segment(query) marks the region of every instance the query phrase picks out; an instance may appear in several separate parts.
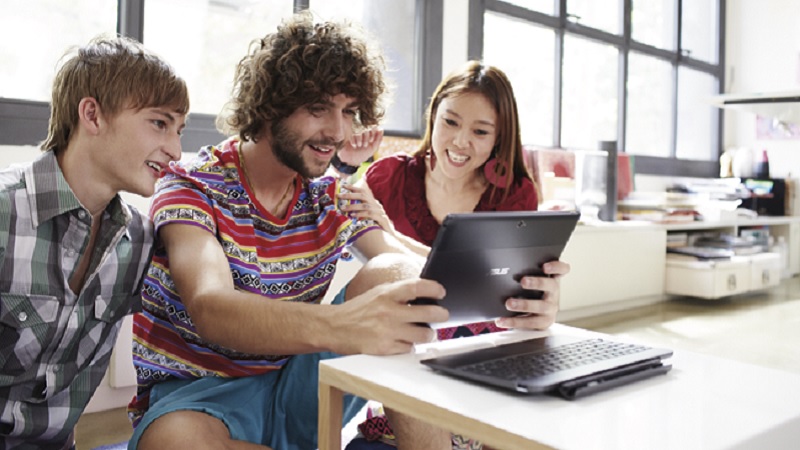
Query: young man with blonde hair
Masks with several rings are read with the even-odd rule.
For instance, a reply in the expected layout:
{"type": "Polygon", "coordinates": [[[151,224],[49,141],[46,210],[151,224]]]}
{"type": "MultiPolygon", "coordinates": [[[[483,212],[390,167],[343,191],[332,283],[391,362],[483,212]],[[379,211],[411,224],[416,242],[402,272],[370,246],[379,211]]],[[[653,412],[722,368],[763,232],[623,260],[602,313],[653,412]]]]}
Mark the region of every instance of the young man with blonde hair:
{"type": "Polygon", "coordinates": [[[42,145],[43,154],[29,164],[0,170],[0,449],[74,449],[74,426],[104,375],[123,316],[140,309],[142,275],[152,254],[153,230],[150,220],[120,198],[121,191],[147,196],[153,195],[155,183],[168,164],[181,158],[180,136],[190,104],[185,83],[168,64],[129,38],[99,37],[67,54],[53,82],[49,133],[42,145]]]}

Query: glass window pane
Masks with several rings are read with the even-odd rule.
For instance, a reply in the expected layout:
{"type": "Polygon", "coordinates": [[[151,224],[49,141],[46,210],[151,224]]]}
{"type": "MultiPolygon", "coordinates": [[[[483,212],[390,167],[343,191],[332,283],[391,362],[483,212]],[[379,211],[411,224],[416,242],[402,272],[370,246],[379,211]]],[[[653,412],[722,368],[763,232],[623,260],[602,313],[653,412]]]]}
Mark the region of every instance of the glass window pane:
{"type": "Polygon", "coordinates": [[[629,55],[629,63],[627,87],[627,102],[626,151],[632,154],[662,157],[669,157],[671,152],[670,145],[670,138],[672,134],[672,67],[669,62],[632,52],[629,55]]]}
{"type": "Polygon", "coordinates": [[[555,13],[555,5],[557,0],[503,0],[507,3],[510,3],[527,9],[536,11],[552,15],[556,14],[555,13]]]}
{"type": "Polygon", "coordinates": [[[682,25],[681,48],[692,58],[716,64],[718,60],[717,49],[718,44],[717,29],[718,20],[717,13],[717,0],[692,0],[682,2],[682,25]]]}
{"type": "Polygon", "coordinates": [[[569,0],[567,3],[567,11],[573,20],[583,25],[616,34],[622,34],[621,20],[623,9],[622,0],[569,0]]]}
{"type": "Polygon", "coordinates": [[[631,18],[632,38],[637,41],[667,50],[675,50],[676,10],[676,0],[633,0],[631,18]]]}
{"type": "Polygon", "coordinates": [[[517,102],[520,119],[521,134],[523,143],[547,146],[553,145],[554,76],[554,57],[555,35],[554,31],[520,21],[504,15],[486,12],[484,23],[484,61],[499,68],[505,72],[512,84],[517,102]],[[512,47],[507,44],[513,41],[526,42],[524,48],[512,47]]]}
{"type": "Polygon", "coordinates": [[[51,89],[56,67],[60,59],[71,46],[85,45],[89,40],[99,34],[116,32],[117,14],[117,2],[105,0],[3,0],[2,11],[0,15],[0,86],[0,97],[50,102],[51,89]]]}
{"type": "Polygon", "coordinates": [[[179,74],[185,78],[190,92],[192,113],[218,114],[231,95],[232,84],[236,65],[247,52],[251,41],[273,31],[283,18],[293,14],[293,0],[270,0],[266,1],[250,0],[174,0],[170,1],[146,1],[145,6],[143,39],[145,46],[162,56],[174,66],[179,74]]]}
{"type": "Polygon", "coordinates": [[[568,35],[565,37],[564,52],[562,119],[562,147],[592,149],[596,149],[600,140],[617,140],[618,92],[618,64],[619,52],[615,47],[568,35]]]}
{"type": "Polygon", "coordinates": [[[382,126],[388,130],[412,131],[416,130],[425,105],[419,106],[420,93],[417,65],[419,53],[417,49],[415,35],[415,0],[383,0],[379,2],[359,0],[315,0],[310,2],[310,8],[315,14],[324,19],[349,19],[362,24],[365,29],[380,41],[380,46],[386,58],[387,68],[386,77],[392,87],[391,101],[382,126]]]}
{"type": "Polygon", "coordinates": [[[676,157],[681,159],[702,160],[716,160],[718,151],[715,146],[719,109],[711,106],[710,98],[718,92],[718,86],[717,79],[709,74],[682,67],[678,71],[678,112],[676,157]]]}

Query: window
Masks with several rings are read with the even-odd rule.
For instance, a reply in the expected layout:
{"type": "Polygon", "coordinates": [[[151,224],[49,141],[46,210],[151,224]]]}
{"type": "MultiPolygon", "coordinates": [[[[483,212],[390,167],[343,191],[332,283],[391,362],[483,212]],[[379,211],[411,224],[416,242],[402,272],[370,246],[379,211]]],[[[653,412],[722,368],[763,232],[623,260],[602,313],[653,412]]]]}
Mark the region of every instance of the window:
{"type": "Polygon", "coordinates": [[[484,26],[486,57],[484,62],[502,69],[511,82],[518,105],[521,132],[523,143],[550,144],[553,139],[554,92],[554,81],[553,77],[555,60],[554,54],[555,34],[552,30],[528,23],[504,15],[488,12],[486,16],[484,26]],[[516,54],[504,51],[508,43],[516,39],[527,43],[527,58],[519,58],[516,54]]]}
{"type": "Polygon", "coordinates": [[[718,45],[718,24],[717,0],[689,0],[682,2],[682,27],[681,44],[682,50],[686,56],[714,64],[718,61],[717,49],[718,45]]]}
{"type": "Polygon", "coordinates": [[[67,50],[67,43],[84,43],[99,34],[116,32],[117,3],[105,0],[4,0],[0,19],[0,97],[49,102],[52,83],[57,63],[67,50]]]}
{"type": "MultiPolygon", "coordinates": [[[[248,50],[250,42],[278,26],[283,18],[293,14],[294,0],[212,0],[205,2],[190,0],[176,0],[168,2],[145,1],[144,44],[169,60],[187,80],[192,99],[192,112],[217,115],[230,96],[235,66],[248,50]],[[185,18],[177,23],[172,19],[177,16],[185,18]],[[180,40],[173,39],[176,33],[185,38],[180,40]]],[[[379,3],[361,0],[316,0],[309,3],[310,10],[321,20],[335,20],[348,19],[362,24],[371,35],[377,38],[387,59],[387,78],[392,89],[391,101],[383,126],[389,130],[414,130],[421,113],[418,99],[410,93],[419,92],[418,53],[414,37],[415,23],[415,2],[411,0],[384,0],[379,3]]]]}
{"type": "Polygon", "coordinates": [[[673,111],[671,94],[673,82],[671,65],[666,61],[636,52],[631,52],[629,56],[629,72],[627,86],[627,112],[628,120],[626,130],[626,147],[628,152],[633,154],[657,157],[670,157],[671,134],[673,111]]]}
{"type": "Polygon", "coordinates": [[[508,3],[525,8],[547,14],[554,15],[555,13],[555,2],[552,0],[508,0],[507,4],[508,3]]]}
{"type": "Polygon", "coordinates": [[[622,10],[622,4],[621,0],[568,0],[567,5],[568,19],[582,25],[615,34],[622,34],[621,24],[622,10]]]}
{"type": "Polygon", "coordinates": [[[0,113],[0,145],[36,144],[46,137],[49,114],[49,97],[56,62],[69,45],[80,45],[101,32],[120,32],[139,40],[170,62],[188,82],[192,105],[191,117],[182,139],[184,149],[190,151],[223,138],[216,130],[215,118],[231,94],[235,66],[245,54],[251,41],[274,29],[283,18],[300,9],[315,8],[318,16],[348,17],[361,22],[379,39],[390,70],[387,75],[394,87],[384,126],[388,134],[419,137],[424,129],[424,107],[441,77],[443,0],[431,0],[234,0],[4,0],[0,9],[0,113]]]}
{"type": "Polygon", "coordinates": [[[683,159],[700,160],[716,159],[718,155],[713,149],[718,114],[718,110],[709,104],[708,99],[718,91],[717,80],[709,74],[687,68],[681,68],[678,72],[678,118],[676,156],[683,159]]]}
{"type": "Polygon", "coordinates": [[[617,91],[618,78],[617,65],[619,52],[614,47],[574,36],[566,36],[564,46],[564,66],[562,104],[562,118],[561,146],[567,148],[597,149],[599,141],[617,141],[617,124],[618,120],[617,91]]]}
{"type": "Polygon", "coordinates": [[[324,19],[349,19],[362,24],[367,31],[379,40],[381,48],[386,58],[387,68],[386,78],[392,89],[390,96],[392,101],[388,108],[383,127],[389,130],[402,130],[411,131],[416,129],[424,107],[416,96],[408,94],[419,91],[418,63],[420,54],[416,40],[414,39],[416,2],[412,0],[383,0],[379,2],[372,0],[314,0],[309,3],[310,10],[324,19]]]}
{"type": "Polygon", "coordinates": [[[675,50],[675,25],[676,0],[663,0],[659,1],[647,0],[633,0],[631,16],[632,39],[639,42],[663,49],[675,50]]]}
{"type": "Polygon", "coordinates": [[[217,115],[230,97],[236,64],[247,52],[251,41],[264,35],[278,26],[282,18],[292,15],[293,0],[272,0],[268,1],[246,0],[212,0],[206,1],[186,0],[154,1],[145,1],[143,44],[171,63],[178,73],[186,79],[190,94],[192,113],[217,115]]]}
{"type": "Polygon", "coordinates": [[[719,36],[724,32],[724,0],[560,0],[549,2],[550,8],[544,7],[545,2],[489,0],[471,0],[470,21],[483,21],[483,35],[470,40],[469,56],[497,63],[498,67],[509,72],[515,89],[525,94],[518,95],[520,115],[525,120],[549,121],[534,130],[527,124],[522,124],[524,143],[547,146],[596,149],[598,141],[617,140],[621,150],[636,156],[637,173],[712,177],[718,175],[718,157],[720,153],[720,112],[706,101],[720,90],[724,70],[720,63],[722,52],[719,36]],[[543,63],[552,80],[547,81],[516,75],[543,63]],[[541,109],[535,99],[552,99],[552,115],[524,112],[541,109]],[[548,32],[554,36],[554,43],[535,37],[525,29],[536,29],[540,35],[548,32]],[[551,67],[548,54],[554,55],[551,67]],[[549,134],[542,131],[548,128],[554,131],[549,134]]]}

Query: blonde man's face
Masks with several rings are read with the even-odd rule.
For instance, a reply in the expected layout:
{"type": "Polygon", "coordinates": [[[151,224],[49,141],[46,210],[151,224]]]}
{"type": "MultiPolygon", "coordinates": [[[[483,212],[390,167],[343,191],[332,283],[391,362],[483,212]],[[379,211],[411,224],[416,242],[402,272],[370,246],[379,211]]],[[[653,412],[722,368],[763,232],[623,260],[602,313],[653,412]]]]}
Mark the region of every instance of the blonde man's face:
{"type": "Polygon", "coordinates": [[[105,151],[97,152],[98,161],[108,178],[107,182],[118,191],[126,191],[147,197],[153,195],[156,182],[170,162],[180,159],[182,149],[180,140],[182,132],[186,124],[186,115],[172,110],[166,107],[150,107],[139,110],[125,109],[108,122],[109,126],[105,129],[101,137],[104,141],[105,151]]]}

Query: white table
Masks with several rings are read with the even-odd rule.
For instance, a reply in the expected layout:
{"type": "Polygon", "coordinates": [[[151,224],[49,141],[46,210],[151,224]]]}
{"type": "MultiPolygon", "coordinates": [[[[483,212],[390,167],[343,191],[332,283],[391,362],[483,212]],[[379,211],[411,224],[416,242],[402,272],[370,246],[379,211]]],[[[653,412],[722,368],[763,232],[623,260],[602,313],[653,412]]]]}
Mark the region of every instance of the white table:
{"type": "Polygon", "coordinates": [[[676,351],[671,360],[673,368],[669,373],[573,401],[547,396],[530,396],[503,391],[444,376],[420,364],[417,360],[470,347],[484,346],[551,334],[598,334],[557,324],[547,332],[514,331],[425,345],[415,354],[382,357],[357,355],[322,362],[320,368],[320,394],[319,426],[321,450],[340,450],[342,393],[350,393],[381,402],[386,406],[458,433],[478,439],[498,449],[558,448],[563,449],[765,449],[800,448],[800,376],[794,374],[690,352],[676,351]]]}

